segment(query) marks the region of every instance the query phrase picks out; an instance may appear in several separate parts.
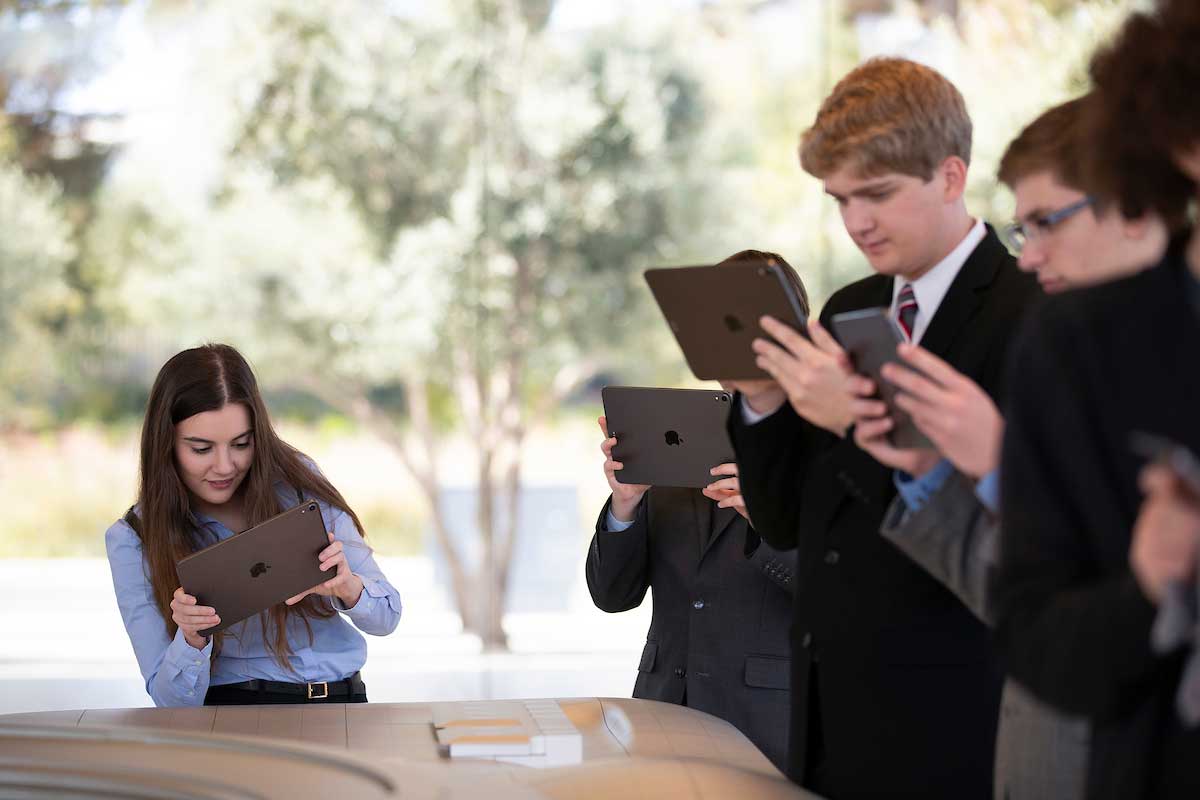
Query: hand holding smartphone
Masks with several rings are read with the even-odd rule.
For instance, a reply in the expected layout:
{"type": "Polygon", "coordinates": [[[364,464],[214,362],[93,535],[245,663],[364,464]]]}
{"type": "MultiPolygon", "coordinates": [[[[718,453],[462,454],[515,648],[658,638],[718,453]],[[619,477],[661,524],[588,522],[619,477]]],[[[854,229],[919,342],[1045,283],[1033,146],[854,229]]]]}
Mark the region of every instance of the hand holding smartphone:
{"type": "Polygon", "coordinates": [[[887,438],[893,446],[901,449],[936,448],[914,423],[909,415],[896,405],[895,399],[901,390],[882,377],[882,367],[890,362],[910,371],[913,367],[898,356],[897,347],[907,339],[885,308],[871,308],[834,315],[831,320],[834,335],[849,356],[856,372],[869,378],[875,383],[879,397],[886,405],[895,425],[887,438]]]}

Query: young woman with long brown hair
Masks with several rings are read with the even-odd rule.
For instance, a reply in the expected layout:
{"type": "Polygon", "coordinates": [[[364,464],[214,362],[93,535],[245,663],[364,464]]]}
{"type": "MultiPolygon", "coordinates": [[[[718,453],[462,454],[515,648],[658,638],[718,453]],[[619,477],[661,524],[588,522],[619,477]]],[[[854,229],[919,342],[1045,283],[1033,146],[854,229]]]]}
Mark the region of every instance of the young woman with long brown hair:
{"type": "Polygon", "coordinates": [[[141,437],[139,502],[106,531],[106,546],[118,604],[150,696],[158,706],[367,701],[359,671],[366,659],[366,642],[358,631],[383,636],[394,630],[402,611],[399,595],[383,575],[364,542],[361,522],[342,496],[306,456],[276,436],[251,367],[233,347],[215,343],[175,354],[161,369],[151,391],[141,437]],[[220,621],[213,608],[201,606],[182,589],[175,565],[179,559],[265,520],[303,500],[317,500],[332,544],[319,554],[321,568],[331,576],[327,581],[263,613],[207,638],[197,633],[220,621]]]}

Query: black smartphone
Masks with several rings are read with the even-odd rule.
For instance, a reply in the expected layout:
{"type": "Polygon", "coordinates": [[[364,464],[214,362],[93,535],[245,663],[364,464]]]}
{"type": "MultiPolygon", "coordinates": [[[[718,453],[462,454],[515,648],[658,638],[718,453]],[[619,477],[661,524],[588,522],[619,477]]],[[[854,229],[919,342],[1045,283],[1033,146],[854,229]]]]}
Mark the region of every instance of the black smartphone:
{"type": "Polygon", "coordinates": [[[899,358],[896,347],[907,339],[896,322],[888,313],[887,308],[872,308],[838,314],[831,318],[833,334],[850,357],[856,372],[875,381],[879,398],[885,403],[894,422],[894,426],[888,437],[893,446],[906,449],[935,447],[906,413],[895,404],[895,397],[901,392],[896,386],[883,378],[881,372],[884,364],[893,363],[906,369],[915,370],[899,358]]]}

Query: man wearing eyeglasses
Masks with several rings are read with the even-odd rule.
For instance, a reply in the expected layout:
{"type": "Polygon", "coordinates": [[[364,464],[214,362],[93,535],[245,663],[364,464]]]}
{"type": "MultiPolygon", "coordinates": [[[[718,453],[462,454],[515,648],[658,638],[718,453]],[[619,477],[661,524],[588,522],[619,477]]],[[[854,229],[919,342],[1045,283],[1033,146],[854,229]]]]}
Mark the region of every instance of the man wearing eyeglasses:
{"type": "MultiPolygon", "coordinates": [[[[886,437],[892,423],[883,404],[866,396],[855,402],[855,441],[879,462],[895,469],[899,493],[884,518],[880,533],[958,595],[975,614],[991,625],[996,619],[989,578],[996,564],[998,538],[998,473],[1004,421],[992,400],[976,383],[919,346],[903,346],[900,355],[923,374],[889,366],[883,375],[902,389],[897,404],[909,413],[937,450],[902,450],[891,447],[886,437]]],[[[1129,220],[1115,206],[1089,192],[1080,157],[1086,96],[1055,107],[1037,118],[1011,143],[1001,162],[998,178],[1016,194],[1016,219],[1005,231],[1011,247],[1019,253],[1018,267],[1035,274],[1045,290],[1051,293],[1119,277],[1158,262],[1167,245],[1167,224],[1153,214],[1129,220]]],[[[1039,702],[1023,688],[1009,680],[1004,689],[997,741],[994,796],[1013,800],[1052,797],[1064,800],[1083,797],[1087,757],[1088,727],[1084,721],[1062,716],[1039,702]]]]}
{"type": "Polygon", "coordinates": [[[1000,165],[999,179],[1013,190],[1016,200],[1016,220],[1005,230],[1010,244],[1019,254],[1019,268],[1035,273],[1044,290],[1049,293],[1111,280],[1157,263],[1166,248],[1169,233],[1163,220],[1152,213],[1133,219],[1125,217],[1117,206],[1088,193],[1078,145],[1086,95],[1047,111],[1011,143],[1000,165]]]}

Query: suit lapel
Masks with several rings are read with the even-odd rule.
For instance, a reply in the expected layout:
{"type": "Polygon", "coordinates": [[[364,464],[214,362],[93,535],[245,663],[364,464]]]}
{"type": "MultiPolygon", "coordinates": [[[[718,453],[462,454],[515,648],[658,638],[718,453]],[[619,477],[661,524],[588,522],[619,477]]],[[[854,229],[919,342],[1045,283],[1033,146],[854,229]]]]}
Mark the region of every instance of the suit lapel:
{"type": "Polygon", "coordinates": [[[698,562],[703,557],[712,538],[708,535],[712,524],[713,513],[716,505],[697,491],[691,493],[697,540],[697,548],[698,562]]]}
{"type": "Polygon", "coordinates": [[[950,348],[983,301],[983,291],[993,282],[1005,250],[992,228],[988,226],[986,236],[974,249],[963,265],[936,311],[920,343],[922,347],[944,358],[950,348]]]}
{"type": "Polygon", "coordinates": [[[718,508],[714,502],[705,498],[701,498],[710,509],[709,520],[709,527],[700,529],[708,532],[706,543],[702,545],[700,556],[701,562],[717,541],[721,537],[737,515],[737,511],[732,508],[718,508]]]}

